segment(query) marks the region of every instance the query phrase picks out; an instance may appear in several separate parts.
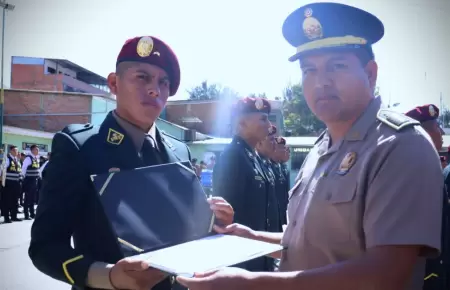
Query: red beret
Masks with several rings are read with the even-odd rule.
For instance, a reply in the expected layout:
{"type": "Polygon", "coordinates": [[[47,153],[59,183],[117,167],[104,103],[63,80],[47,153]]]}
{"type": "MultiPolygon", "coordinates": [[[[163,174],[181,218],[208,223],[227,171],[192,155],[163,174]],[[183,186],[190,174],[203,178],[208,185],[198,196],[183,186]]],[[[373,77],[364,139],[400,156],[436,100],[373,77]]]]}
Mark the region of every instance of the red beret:
{"type": "Polygon", "coordinates": [[[439,116],[439,110],[436,106],[432,104],[428,104],[428,105],[421,106],[414,108],[414,109],[407,112],[406,115],[413,119],[414,119],[422,123],[427,121],[436,120],[439,116]]]}
{"type": "Polygon", "coordinates": [[[282,136],[281,138],[280,136],[276,138],[276,143],[282,145],[286,145],[286,141],[282,136]]]}
{"type": "Polygon", "coordinates": [[[269,128],[269,136],[272,136],[276,134],[277,133],[277,129],[275,125],[271,125],[269,128]]]}
{"type": "Polygon", "coordinates": [[[130,61],[131,62],[141,62],[155,65],[166,71],[170,80],[170,96],[175,95],[180,85],[180,68],[178,60],[176,56],[170,47],[162,41],[157,38],[148,36],[144,36],[142,37],[137,37],[127,40],[123,46],[117,58],[116,67],[122,62],[130,61]]]}
{"type": "Polygon", "coordinates": [[[256,98],[251,97],[248,97],[238,100],[233,109],[233,113],[236,115],[240,115],[252,113],[264,113],[269,114],[271,110],[271,106],[268,100],[263,98],[256,97],[256,98]]]}

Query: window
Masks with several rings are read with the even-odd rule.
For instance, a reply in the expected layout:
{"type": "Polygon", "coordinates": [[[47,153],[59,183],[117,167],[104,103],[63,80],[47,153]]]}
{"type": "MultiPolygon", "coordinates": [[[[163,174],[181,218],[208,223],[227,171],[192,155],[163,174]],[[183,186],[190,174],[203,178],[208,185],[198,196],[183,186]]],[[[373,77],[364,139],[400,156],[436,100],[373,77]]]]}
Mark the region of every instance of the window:
{"type": "Polygon", "coordinates": [[[56,70],[54,68],[48,67],[47,68],[47,72],[50,74],[56,74],[56,70]]]}

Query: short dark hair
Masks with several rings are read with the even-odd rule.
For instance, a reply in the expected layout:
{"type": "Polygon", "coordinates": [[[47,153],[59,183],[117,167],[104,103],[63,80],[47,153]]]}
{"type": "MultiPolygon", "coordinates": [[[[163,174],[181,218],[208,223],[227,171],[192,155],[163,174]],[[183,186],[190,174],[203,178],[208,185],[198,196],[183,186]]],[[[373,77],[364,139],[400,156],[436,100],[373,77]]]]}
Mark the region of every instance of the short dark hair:
{"type": "Polygon", "coordinates": [[[38,146],[35,144],[34,144],[30,146],[30,150],[37,149],[38,149],[38,146]]]}
{"type": "Polygon", "coordinates": [[[136,65],[136,62],[126,61],[122,62],[120,62],[116,67],[116,75],[120,76],[124,74],[125,71],[132,67],[136,65]]]}
{"type": "Polygon", "coordinates": [[[9,150],[13,150],[17,148],[18,147],[14,145],[10,145],[12,146],[9,146],[9,150]]]}

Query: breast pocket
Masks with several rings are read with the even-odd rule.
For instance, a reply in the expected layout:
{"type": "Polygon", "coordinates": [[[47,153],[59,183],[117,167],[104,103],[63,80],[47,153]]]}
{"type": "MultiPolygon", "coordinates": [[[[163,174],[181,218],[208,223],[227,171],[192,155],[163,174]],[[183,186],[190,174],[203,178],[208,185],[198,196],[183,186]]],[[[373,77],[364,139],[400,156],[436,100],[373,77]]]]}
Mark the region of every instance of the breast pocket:
{"type": "Polygon", "coordinates": [[[343,243],[351,240],[354,231],[355,215],[358,205],[356,198],[357,185],[356,182],[344,177],[337,176],[336,178],[324,178],[318,182],[314,190],[313,197],[309,206],[305,224],[305,233],[312,243],[325,244],[329,247],[336,243],[343,243]]]}

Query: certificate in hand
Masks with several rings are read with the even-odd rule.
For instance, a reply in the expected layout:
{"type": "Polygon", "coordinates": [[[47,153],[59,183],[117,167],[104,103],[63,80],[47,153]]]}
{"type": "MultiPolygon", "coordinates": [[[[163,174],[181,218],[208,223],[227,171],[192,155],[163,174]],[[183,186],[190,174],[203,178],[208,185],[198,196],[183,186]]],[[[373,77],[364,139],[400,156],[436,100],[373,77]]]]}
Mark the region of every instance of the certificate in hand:
{"type": "Polygon", "coordinates": [[[106,216],[109,220],[124,256],[143,259],[149,262],[151,266],[176,275],[191,275],[195,272],[216,269],[242,262],[280,250],[280,246],[250,240],[232,236],[214,235],[211,230],[213,215],[202,187],[189,162],[167,164],[114,172],[92,176],[93,183],[99,195],[106,216]]]}

